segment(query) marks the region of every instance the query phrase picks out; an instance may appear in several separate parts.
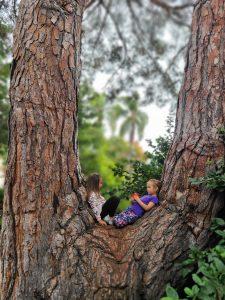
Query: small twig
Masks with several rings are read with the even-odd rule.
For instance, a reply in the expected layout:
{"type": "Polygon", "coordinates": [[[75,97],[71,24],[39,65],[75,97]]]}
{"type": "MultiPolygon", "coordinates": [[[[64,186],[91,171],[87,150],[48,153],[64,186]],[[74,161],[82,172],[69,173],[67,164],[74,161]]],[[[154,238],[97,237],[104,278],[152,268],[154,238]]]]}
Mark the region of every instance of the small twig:
{"type": "Polygon", "coordinates": [[[99,1],[95,1],[94,0],[93,5],[86,7],[85,8],[86,17],[84,13],[84,17],[83,20],[88,19],[93,12],[95,11],[98,6],[100,6],[100,2],[103,0],[97,0],[99,1]],[[90,9],[88,8],[91,7],[90,9]],[[97,5],[94,5],[95,4],[97,5]]]}
{"type": "MultiPolygon", "coordinates": [[[[143,43],[143,42],[135,28],[133,26],[134,32],[136,32],[135,36],[137,37],[138,41],[145,49],[147,54],[152,61],[157,71],[162,75],[165,80],[169,81],[169,85],[167,86],[171,87],[175,85],[175,84],[171,79],[169,75],[164,71],[163,71],[161,67],[157,61],[154,57],[148,50],[143,43]]],[[[141,34],[141,36],[144,36],[144,32],[142,28],[139,20],[135,14],[134,10],[133,10],[131,1],[129,0],[127,0],[127,3],[130,10],[131,15],[134,21],[141,34]]]]}
{"type": "Polygon", "coordinates": [[[124,39],[122,34],[116,21],[114,15],[113,15],[108,7],[107,8],[105,4],[102,0],[101,4],[105,9],[111,18],[115,27],[117,33],[123,45],[124,51],[124,57],[120,64],[107,81],[105,85],[104,86],[105,89],[109,83],[112,83],[113,77],[120,71],[122,67],[125,63],[127,60],[128,56],[127,52],[128,53],[127,47],[125,39],[124,39]]]}
{"type": "Polygon", "coordinates": [[[15,20],[17,17],[17,9],[16,8],[17,4],[17,0],[13,0],[13,13],[15,20]]]}
{"type": "Polygon", "coordinates": [[[110,10],[105,4],[103,0],[101,3],[101,4],[107,11],[111,18],[113,22],[118,35],[120,39],[123,44],[125,52],[125,57],[127,54],[127,47],[125,39],[123,37],[122,32],[121,32],[117,23],[114,16],[113,15],[110,10]]]}
{"type": "Polygon", "coordinates": [[[97,38],[94,44],[93,49],[93,53],[95,49],[95,48],[98,43],[100,39],[101,34],[105,26],[108,14],[109,14],[108,12],[112,3],[112,2],[111,0],[107,6],[107,9],[105,13],[105,15],[103,19],[103,21],[100,27],[100,29],[97,35],[97,38]]]}
{"type": "Polygon", "coordinates": [[[174,63],[177,58],[180,54],[181,53],[182,53],[185,48],[186,50],[187,44],[187,42],[185,45],[180,48],[176,54],[175,54],[170,63],[165,71],[165,72],[169,72],[168,71],[174,63]]]}

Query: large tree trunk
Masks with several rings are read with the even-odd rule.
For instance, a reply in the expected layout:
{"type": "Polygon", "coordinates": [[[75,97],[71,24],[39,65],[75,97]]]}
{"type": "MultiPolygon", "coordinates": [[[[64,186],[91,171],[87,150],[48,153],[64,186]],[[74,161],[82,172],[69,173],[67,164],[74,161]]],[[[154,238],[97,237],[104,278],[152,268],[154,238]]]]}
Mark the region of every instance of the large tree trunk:
{"type": "MultiPolygon", "coordinates": [[[[57,284],[59,274],[69,282],[69,265],[63,267],[61,257],[65,255],[65,243],[70,243],[65,232],[72,231],[74,236],[78,236],[87,226],[91,219],[86,209],[82,210],[83,203],[78,190],[80,178],[77,145],[77,100],[80,71],[81,25],[83,9],[82,1],[21,0],[19,14],[14,33],[13,58],[11,77],[10,95],[11,107],[9,122],[9,154],[6,175],[1,244],[1,287],[2,299],[30,299],[41,296],[46,297],[57,284]],[[63,269],[67,270],[63,276],[63,269]]],[[[61,293],[66,295],[67,288],[64,281],[61,293]]]]}
{"type": "Polygon", "coordinates": [[[24,0],[21,4],[19,17],[14,37],[14,58],[10,94],[12,108],[10,115],[10,147],[5,187],[1,253],[1,299],[159,299],[162,294],[165,283],[169,281],[176,283],[180,278],[174,263],[186,257],[190,246],[194,244],[204,247],[208,243],[211,219],[224,207],[223,195],[204,189],[191,187],[188,178],[202,176],[206,171],[206,162],[208,158],[214,160],[224,155],[224,144],[218,140],[217,128],[223,125],[225,117],[224,81],[225,0],[199,1],[195,6],[183,86],[179,96],[175,136],[165,164],[161,194],[162,206],[155,208],[132,226],[119,230],[109,226],[105,228],[96,226],[84,199],[84,191],[80,183],[76,136],[77,132],[77,90],[79,81],[80,55],[80,36],[83,5],[74,1],[54,1],[54,6],[47,1],[24,0]]]}

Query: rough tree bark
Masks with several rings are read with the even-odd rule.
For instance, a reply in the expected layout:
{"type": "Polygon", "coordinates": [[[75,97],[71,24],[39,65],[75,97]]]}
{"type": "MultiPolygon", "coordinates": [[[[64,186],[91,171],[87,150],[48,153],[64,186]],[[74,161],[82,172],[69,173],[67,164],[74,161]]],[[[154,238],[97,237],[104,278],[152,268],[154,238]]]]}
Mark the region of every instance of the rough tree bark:
{"type": "Polygon", "coordinates": [[[86,209],[82,211],[82,199],[78,200],[79,194],[78,189],[80,179],[77,146],[77,96],[81,66],[80,58],[81,25],[84,1],[65,1],[24,0],[20,2],[19,14],[14,33],[13,58],[11,74],[10,96],[11,106],[9,122],[9,152],[6,176],[2,233],[1,258],[1,285],[2,299],[31,299],[43,294],[42,289],[49,289],[49,295],[52,286],[57,285],[57,277],[60,271],[60,267],[55,261],[61,261],[58,246],[64,252],[63,248],[65,236],[59,234],[64,231],[72,230],[75,236],[86,228],[86,224],[90,218],[86,209]],[[74,222],[69,224],[72,217],[74,222]]]}
{"type": "Polygon", "coordinates": [[[1,291],[2,299],[159,299],[162,294],[165,283],[169,281],[176,283],[180,278],[174,263],[186,257],[190,245],[196,244],[203,248],[210,238],[209,229],[212,218],[224,208],[223,195],[205,189],[191,187],[188,178],[205,175],[207,158],[215,160],[225,155],[224,144],[218,140],[217,128],[223,125],[225,120],[224,82],[225,0],[198,1],[194,9],[191,36],[188,49],[184,80],[179,96],[174,140],[166,160],[163,177],[163,185],[160,195],[162,205],[148,213],[134,224],[119,231],[110,226],[103,228],[96,225],[85,202],[83,189],[79,177],[79,167],[76,138],[77,130],[77,90],[79,82],[80,62],[80,38],[83,3],[72,1],[54,1],[28,0],[21,3],[18,21],[14,35],[14,59],[10,92],[11,103],[10,122],[10,146],[6,178],[1,243],[1,291]]]}

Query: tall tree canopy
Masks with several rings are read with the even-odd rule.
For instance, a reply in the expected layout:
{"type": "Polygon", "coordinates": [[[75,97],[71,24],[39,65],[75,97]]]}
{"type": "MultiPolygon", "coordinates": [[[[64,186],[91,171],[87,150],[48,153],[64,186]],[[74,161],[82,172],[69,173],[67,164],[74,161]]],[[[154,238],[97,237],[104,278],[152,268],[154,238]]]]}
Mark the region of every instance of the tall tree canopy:
{"type": "Polygon", "coordinates": [[[99,1],[89,1],[85,12],[83,26],[84,30],[83,51],[83,67],[82,76],[90,80],[95,79],[96,75],[106,74],[108,78],[105,88],[109,98],[113,100],[121,93],[125,93],[129,96],[138,89],[142,91],[139,103],[150,103],[154,101],[160,105],[169,102],[175,103],[180,86],[182,77],[182,71],[183,55],[186,49],[188,37],[190,32],[191,13],[193,8],[192,1],[178,0],[177,5],[172,1],[128,0],[122,1],[116,0],[112,1],[104,0],[99,1]],[[93,28],[100,28],[94,31],[93,28]]]}
{"type": "MultiPolygon", "coordinates": [[[[83,61],[82,76],[81,80],[91,82],[97,77],[95,76],[105,74],[108,78],[105,87],[105,92],[107,92],[107,98],[114,100],[118,94],[126,92],[128,96],[134,91],[138,89],[142,90],[141,98],[139,102],[146,103],[155,102],[161,105],[169,101],[174,105],[179,89],[182,77],[182,71],[183,55],[186,49],[188,36],[190,31],[190,23],[193,6],[193,1],[187,0],[168,1],[160,0],[127,0],[123,1],[115,0],[95,0],[91,1],[85,1],[85,10],[83,24],[83,41],[82,49],[83,61]]],[[[18,5],[21,0],[1,0],[1,6],[4,18],[12,23],[15,20],[18,13],[18,5]]]]}

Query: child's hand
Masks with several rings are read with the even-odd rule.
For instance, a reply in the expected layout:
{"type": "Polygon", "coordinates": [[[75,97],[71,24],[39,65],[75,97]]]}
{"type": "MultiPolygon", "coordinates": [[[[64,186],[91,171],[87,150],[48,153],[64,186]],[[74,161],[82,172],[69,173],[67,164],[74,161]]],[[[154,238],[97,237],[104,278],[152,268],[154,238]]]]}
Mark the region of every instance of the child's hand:
{"type": "Polygon", "coordinates": [[[133,200],[134,198],[133,197],[134,193],[133,192],[130,196],[130,199],[133,200]]]}
{"type": "Polygon", "coordinates": [[[107,226],[107,224],[104,220],[100,220],[98,221],[101,226],[107,226]]]}
{"type": "Polygon", "coordinates": [[[133,193],[132,195],[134,200],[138,200],[139,198],[139,197],[138,193],[133,193]]]}

